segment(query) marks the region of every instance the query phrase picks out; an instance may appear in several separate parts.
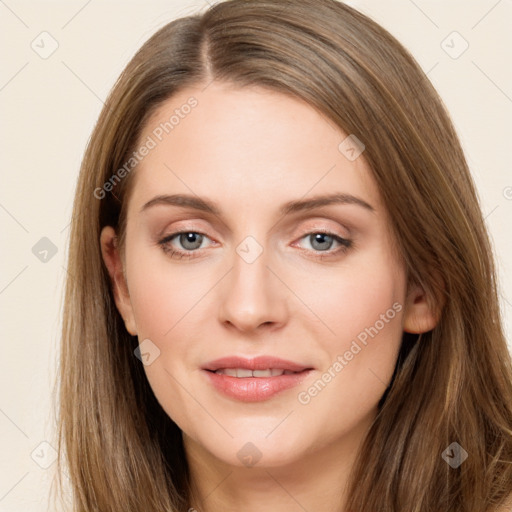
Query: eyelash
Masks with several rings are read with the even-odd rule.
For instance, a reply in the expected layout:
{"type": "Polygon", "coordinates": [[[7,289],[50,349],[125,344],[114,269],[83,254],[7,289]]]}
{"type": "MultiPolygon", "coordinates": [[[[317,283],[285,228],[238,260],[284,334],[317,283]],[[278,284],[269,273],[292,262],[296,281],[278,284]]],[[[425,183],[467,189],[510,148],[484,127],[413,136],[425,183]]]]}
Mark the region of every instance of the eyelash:
{"type": "MultiPolygon", "coordinates": [[[[169,234],[162,239],[158,241],[158,245],[160,245],[164,253],[170,255],[171,258],[188,259],[192,259],[199,256],[196,254],[201,250],[199,249],[183,251],[170,248],[169,243],[176,237],[182,234],[194,234],[201,235],[208,238],[206,234],[196,231],[187,230],[189,231],[180,231],[169,234]]],[[[351,240],[343,238],[336,234],[328,231],[313,231],[305,234],[298,240],[301,240],[312,235],[318,234],[330,236],[341,245],[337,250],[321,251],[312,251],[318,253],[315,258],[322,260],[330,257],[334,257],[339,254],[347,252],[353,246],[353,242],[351,240]]],[[[309,249],[301,249],[308,252],[309,252],[309,249]]]]}

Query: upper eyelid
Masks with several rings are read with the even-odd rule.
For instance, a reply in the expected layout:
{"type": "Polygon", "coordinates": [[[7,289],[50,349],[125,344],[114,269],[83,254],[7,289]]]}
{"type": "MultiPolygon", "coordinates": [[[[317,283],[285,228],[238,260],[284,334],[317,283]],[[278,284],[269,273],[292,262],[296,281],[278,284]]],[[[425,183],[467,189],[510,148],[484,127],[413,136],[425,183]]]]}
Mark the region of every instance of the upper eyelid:
{"type": "MultiPolygon", "coordinates": [[[[302,224],[311,222],[312,224],[303,230],[296,227],[291,229],[285,228],[285,231],[303,231],[303,236],[311,233],[324,232],[343,238],[350,238],[353,234],[353,227],[351,227],[351,223],[342,223],[337,219],[326,217],[322,217],[322,219],[313,219],[309,218],[295,220],[294,225],[298,223],[302,224]],[[325,225],[326,222],[334,223],[338,224],[338,228],[331,228],[325,225]]],[[[187,222],[195,222],[195,220],[184,219],[181,222],[185,224],[183,227],[179,226],[171,230],[173,234],[191,232],[198,233],[211,238],[205,231],[209,229],[195,226],[186,226],[187,222]]],[[[164,235],[167,228],[160,231],[159,239],[169,235],[164,235]]],[[[226,231],[223,228],[220,232],[226,231]]],[[[215,231],[219,231],[215,227],[215,231]]]]}

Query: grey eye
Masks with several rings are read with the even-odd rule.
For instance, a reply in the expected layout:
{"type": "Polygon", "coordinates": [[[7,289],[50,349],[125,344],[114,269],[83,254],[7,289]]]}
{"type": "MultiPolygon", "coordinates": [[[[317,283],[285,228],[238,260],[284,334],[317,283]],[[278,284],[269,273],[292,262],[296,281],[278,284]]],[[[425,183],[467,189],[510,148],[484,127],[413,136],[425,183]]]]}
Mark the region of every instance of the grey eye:
{"type": "Polygon", "coordinates": [[[197,249],[201,246],[203,239],[203,235],[198,233],[192,232],[186,233],[180,233],[178,238],[179,242],[183,248],[189,250],[193,250],[197,249]]]}
{"type": "Polygon", "coordinates": [[[325,233],[317,233],[308,235],[311,242],[311,246],[315,249],[320,250],[328,250],[331,248],[334,241],[334,237],[325,233]]]}

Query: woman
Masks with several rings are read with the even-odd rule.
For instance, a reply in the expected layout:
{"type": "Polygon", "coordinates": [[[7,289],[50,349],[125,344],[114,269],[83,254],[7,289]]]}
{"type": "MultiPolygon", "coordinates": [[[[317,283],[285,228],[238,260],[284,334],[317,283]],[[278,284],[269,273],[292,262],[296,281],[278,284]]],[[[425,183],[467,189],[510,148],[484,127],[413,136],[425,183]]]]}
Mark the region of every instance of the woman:
{"type": "Polygon", "coordinates": [[[357,11],[335,0],[232,0],[212,6],[206,13],[173,21],[154,35],[128,64],[106,102],[83,159],[74,206],[62,340],[59,450],[66,463],[73,489],[73,511],[140,511],[319,510],[324,511],[493,512],[510,509],[512,486],[512,368],[500,318],[492,253],[470,173],[454,128],[436,92],[410,54],[385,30],[357,11]]]}

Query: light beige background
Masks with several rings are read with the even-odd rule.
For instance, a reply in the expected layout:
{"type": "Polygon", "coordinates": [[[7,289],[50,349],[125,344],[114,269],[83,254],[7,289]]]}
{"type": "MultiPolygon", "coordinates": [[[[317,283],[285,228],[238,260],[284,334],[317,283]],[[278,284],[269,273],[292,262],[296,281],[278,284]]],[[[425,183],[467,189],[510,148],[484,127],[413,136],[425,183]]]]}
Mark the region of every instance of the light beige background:
{"type": "MultiPolygon", "coordinates": [[[[55,442],[51,398],[58,359],[62,287],[66,271],[66,248],[75,182],[84,148],[108,92],[126,63],[147,38],[170,20],[206,9],[207,0],[127,1],[86,0],[60,1],[32,1],[0,0],[0,32],[3,62],[0,70],[1,152],[0,222],[3,242],[0,259],[1,357],[0,435],[0,512],[40,512],[48,510],[47,499],[55,467],[53,449],[55,442]],[[37,243],[46,236],[58,252],[46,255],[37,243]],[[59,47],[50,55],[52,44],[59,47]]],[[[510,233],[512,214],[512,87],[511,0],[436,1],[420,0],[363,0],[348,2],[383,25],[411,51],[442,96],[458,130],[481,196],[483,210],[495,245],[499,270],[503,309],[508,337],[512,332],[512,243],[510,233]]]]}

